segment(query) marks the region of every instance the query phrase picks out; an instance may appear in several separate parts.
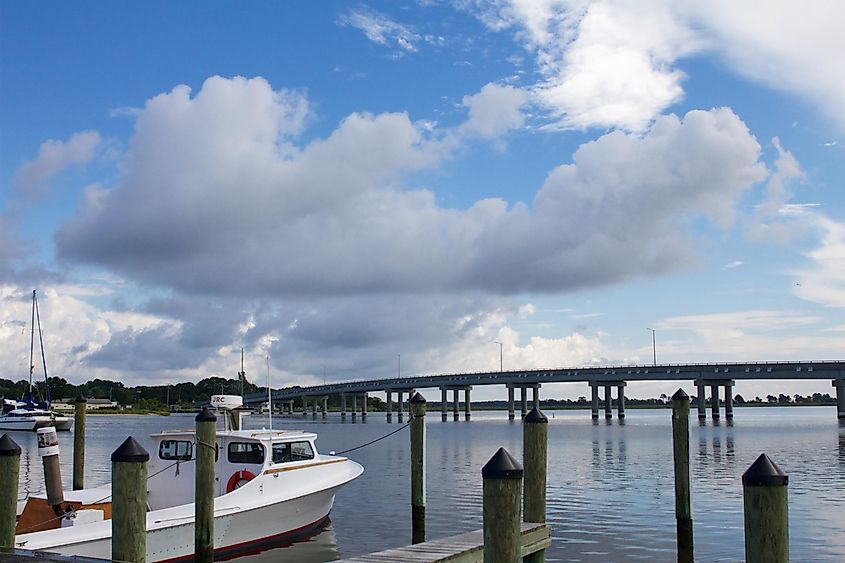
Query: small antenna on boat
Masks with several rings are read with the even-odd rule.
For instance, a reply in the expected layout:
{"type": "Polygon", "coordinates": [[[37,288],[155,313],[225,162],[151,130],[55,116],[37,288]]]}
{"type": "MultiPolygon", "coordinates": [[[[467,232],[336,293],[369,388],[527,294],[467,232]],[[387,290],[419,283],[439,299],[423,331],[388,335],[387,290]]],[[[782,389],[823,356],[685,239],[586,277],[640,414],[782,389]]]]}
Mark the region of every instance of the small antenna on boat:
{"type": "Polygon", "coordinates": [[[241,396],[244,397],[244,384],[245,380],[244,361],[244,350],[242,347],[241,352],[241,369],[239,373],[238,373],[240,381],[241,387],[241,396]]]}
{"type": "Polygon", "coordinates": [[[266,356],[267,372],[267,385],[268,407],[268,423],[270,432],[272,432],[272,400],[270,382],[270,360],[269,355],[266,356]]]}

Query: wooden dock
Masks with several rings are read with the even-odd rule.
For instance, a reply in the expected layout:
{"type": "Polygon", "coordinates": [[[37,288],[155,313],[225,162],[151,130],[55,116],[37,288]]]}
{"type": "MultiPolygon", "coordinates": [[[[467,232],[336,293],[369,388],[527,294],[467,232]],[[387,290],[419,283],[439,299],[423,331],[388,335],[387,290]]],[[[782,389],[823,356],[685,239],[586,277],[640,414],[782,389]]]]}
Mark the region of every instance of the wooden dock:
{"type": "MultiPolygon", "coordinates": [[[[413,563],[432,563],[441,562],[464,563],[483,563],[483,530],[474,531],[404,547],[396,548],[342,560],[338,563],[382,563],[390,561],[401,561],[413,563]]],[[[547,524],[527,523],[521,523],[521,555],[525,556],[547,548],[551,546],[550,528],[547,524]]]]}

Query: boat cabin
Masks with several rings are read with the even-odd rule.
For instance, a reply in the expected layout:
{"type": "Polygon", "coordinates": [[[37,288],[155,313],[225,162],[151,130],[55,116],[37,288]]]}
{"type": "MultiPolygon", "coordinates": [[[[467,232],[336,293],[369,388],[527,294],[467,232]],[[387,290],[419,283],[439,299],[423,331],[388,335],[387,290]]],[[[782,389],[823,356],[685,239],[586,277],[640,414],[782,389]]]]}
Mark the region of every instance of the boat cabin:
{"type": "MultiPolygon", "coordinates": [[[[217,434],[215,476],[216,496],[222,496],[241,487],[263,472],[297,468],[303,465],[310,465],[318,457],[315,445],[316,434],[300,431],[239,430],[235,431],[222,431],[217,434]]],[[[194,494],[194,464],[197,452],[196,436],[193,430],[163,432],[152,436],[155,448],[150,452],[148,501],[151,511],[193,502],[194,494]]]]}

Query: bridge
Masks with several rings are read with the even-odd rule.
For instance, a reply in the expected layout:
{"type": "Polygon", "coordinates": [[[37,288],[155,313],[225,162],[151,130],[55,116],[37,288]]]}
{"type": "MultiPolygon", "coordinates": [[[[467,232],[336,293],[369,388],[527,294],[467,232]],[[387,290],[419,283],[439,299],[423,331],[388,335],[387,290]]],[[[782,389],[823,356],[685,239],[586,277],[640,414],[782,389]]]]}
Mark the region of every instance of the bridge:
{"type": "MultiPolygon", "coordinates": [[[[459,391],[464,393],[463,409],[466,420],[471,418],[470,392],[474,386],[501,385],[507,387],[509,418],[515,418],[515,392],[520,391],[520,413],[523,417],[528,411],[528,389],[532,391],[532,406],[539,406],[541,386],[546,383],[588,383],[592,394],[591,413],[593,418],[599,418],[600,390],[603,390],[604,416],[612,419],[612,389],[616,389],[617,417],[625,417],[625,385],[632,381],[692,381],[698,390],[698,418],[707,418],[705,395],[709,386],[711,394],[711,418],[720,418],[720,388],[724,389],[724,409],[726,418],[733,418],[733,403],[732,388],[737,380],[830,380],[836,389],[838,419],[845,419],[845,360],[830,361],[672,364],[564,368],[412,376],[397,378],[364,380],[275,390],[271,391],[271,403],[280,405],[283,411],[293,415],[295,400],[301,401],[303,414],[307,414],[310,402],[312,413],[317,416],[318,402],[322,402],[322,414],[326,417],[328,396],[340,395],[341,416],[345,417],[349,406],[353,417],[357,416],[358,398],[362,399],[360,416],[367,417],[367,394],[375,392],[385,392],[387,401],[387,417],[390,421],[394,413],[393,394],[397,397],[395,412],[401,422],[405,409],[403,397],[410,398],[416,390],[438,388],[441,392],[441,416],[446,421],[449,409],[448,392],[452,393],[451,409],[455,420],[459,418],[459,391]]],[[[244,396],[244,405],[259,406],[267,402],[266,392],[244,396]]]]}

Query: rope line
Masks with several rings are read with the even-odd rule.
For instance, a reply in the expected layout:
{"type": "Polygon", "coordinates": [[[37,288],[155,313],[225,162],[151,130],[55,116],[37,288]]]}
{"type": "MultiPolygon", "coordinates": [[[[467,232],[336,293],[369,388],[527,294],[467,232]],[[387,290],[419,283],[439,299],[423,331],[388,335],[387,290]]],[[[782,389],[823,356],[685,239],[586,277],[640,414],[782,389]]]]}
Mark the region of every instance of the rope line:
{"type": "Polygon", "coordinates": [[[333,453],[335,455],[340,455],[344,454],[366,447],[395,434],[409,426],[410,422],[387,434],[364,444],[342,451],[333,453]]]}

